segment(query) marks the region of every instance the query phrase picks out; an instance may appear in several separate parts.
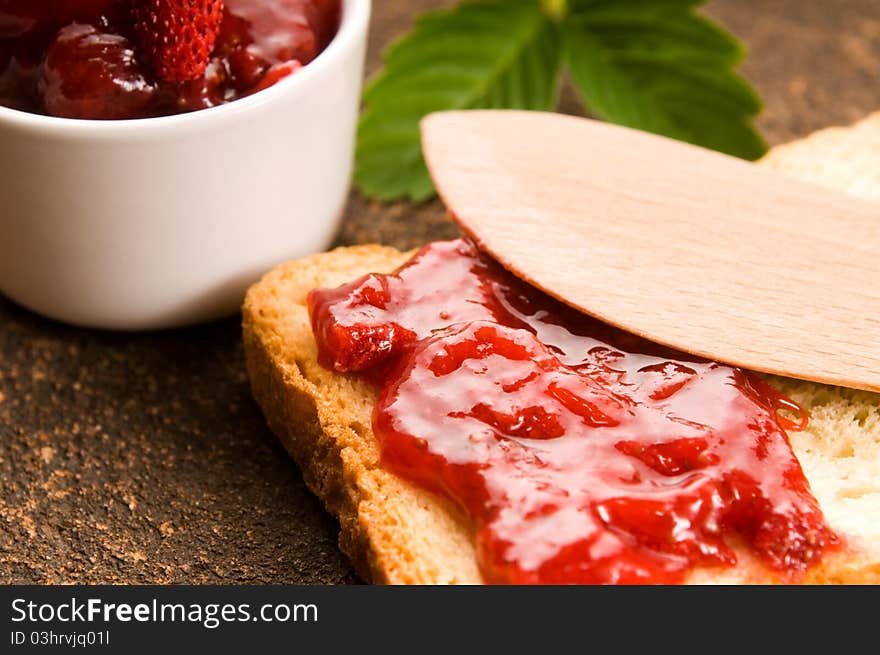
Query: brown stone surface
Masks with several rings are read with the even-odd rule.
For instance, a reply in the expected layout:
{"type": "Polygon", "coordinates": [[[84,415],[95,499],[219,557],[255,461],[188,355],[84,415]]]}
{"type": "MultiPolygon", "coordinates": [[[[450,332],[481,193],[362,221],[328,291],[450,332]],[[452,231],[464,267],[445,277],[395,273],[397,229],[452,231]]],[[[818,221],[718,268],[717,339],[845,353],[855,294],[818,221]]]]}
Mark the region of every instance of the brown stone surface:
{"type": "MultiPolygon", "coordinates": [[[[357,581],[335,544],[337,526],[304,487],[299,474],[269,433],[250,397],[245,377],[236,319],[190,329],[150,334],[125,335],[75,329],[44,320],[0,298],[0,582],[261,583],[332,583],[357,581]]],[[[756,84],[767,105],[759,124],[771,143],[779,143],[827,125],[850,122],[880,107],[880,5],[874,0],[714,0],[707,9],[748,43],[752,52],[742,70],[756,84]]],[[[380,205],[353,194],[340,242],[380,241],[406,247],[455,233],[437,203],[380,205]]],[[[444,2],[376,0],[369,68],[377,67],[382,44],[406,29],[418,10],[444,2]]]]}

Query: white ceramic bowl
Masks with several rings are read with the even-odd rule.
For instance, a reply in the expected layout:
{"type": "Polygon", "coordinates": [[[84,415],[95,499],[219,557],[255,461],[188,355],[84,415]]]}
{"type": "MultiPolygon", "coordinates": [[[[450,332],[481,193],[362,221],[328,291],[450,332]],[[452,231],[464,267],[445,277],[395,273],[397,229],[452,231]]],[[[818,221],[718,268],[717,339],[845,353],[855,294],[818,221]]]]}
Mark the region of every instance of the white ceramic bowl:
{"type": "Polygon", "coordinates": [[[117,329],[149,329],[178,326],[212,319],[237,311],[247,286],[275,263],[327,248],[337,230],[349,188],[371,0],[344,0],[340,31],[322,54],[301,70],[264,91],[229,104],[184,115],[121,121],[72,120],[42,116],[0,107],[0,292],[40,314],[79,325],[117,329]]]}

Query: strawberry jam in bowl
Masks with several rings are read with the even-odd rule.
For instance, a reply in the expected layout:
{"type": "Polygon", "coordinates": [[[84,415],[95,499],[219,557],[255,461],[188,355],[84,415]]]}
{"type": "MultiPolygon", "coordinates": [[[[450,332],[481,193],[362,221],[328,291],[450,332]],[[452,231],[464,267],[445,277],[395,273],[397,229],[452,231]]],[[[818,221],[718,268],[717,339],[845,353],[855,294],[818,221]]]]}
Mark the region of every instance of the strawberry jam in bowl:
{"type": "Polygon", "coordinates": [[[25,111],[69,118],[94,119],[127,119],[169,115],[217,106],[265,89],[312,61],[331,41],[339,24],[340,0],[5,0],[0,6],[0,104],[25,111]]]}
{"type": "Polygon", "coordinates": [[[41,314],[75,324],[114,329],[154,329],[211,320],[238,310],[247,286],[275,263],[327,248],[336,232],[349,189],[370,7],[370,0],[0,0],[0,161],[16,171],[0,179],[4,210],[0,219],[0,293],[41,314]]]}

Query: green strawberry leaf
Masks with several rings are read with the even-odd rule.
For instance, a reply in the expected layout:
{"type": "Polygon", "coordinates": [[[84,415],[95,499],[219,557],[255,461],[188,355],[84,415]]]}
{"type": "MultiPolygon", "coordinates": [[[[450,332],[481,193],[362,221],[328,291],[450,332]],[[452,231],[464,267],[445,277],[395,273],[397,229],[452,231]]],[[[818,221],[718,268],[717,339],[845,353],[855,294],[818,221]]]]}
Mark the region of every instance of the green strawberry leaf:
{"type": "Polygon", "coordinates": [[[355,181],[365,194],[385,200],[405,197],[418,201],[430,197],[434,190],[422,156],[419,132],[419,120],[432,111],[479,108],[508,108],[550,110],[555,107],[562,56],[562,40],[557,23],[545,14],[537,0],[469,0],[451,10],[426,13],[419,18],[412,32],[391,46],[385,53],[385,68],[368,86],[364,95],[365,108],[359,124],[355,181]]]}
{"type": "Polygon", "coordinates": [[[704,0],[572,0],[564,28],[566,58],[572,81],[582,100],[592,113],[605,120],[671,137],[748,159],[756,159],[766,152],[766,143],[752,125],[752,120],[762,107],[755,91],[732,70],[744,55],[743,49],[733,37],[692,10],[704,0]]]}
{"type": "Polygon", "coordinates": [[[704,0],[464,0],[454,9],[423,14],[413,30],[385,52],[385,68],[366,88],[357,141],[356,183],[364,194],[386,200],[405,198],[419,201],[435,193],[420,150],[419,121],[428,113],[441,110],[487,108],[552,110],[556,105],[563,62],[567,65],[573,84],[588,110],[604,120],[668,136],[752,160],[766,152],[766,144],[751,123],[762,106],[754,90],[733,71],[745,54],[739,42],[721,28],[693,12],[704,0]]]}

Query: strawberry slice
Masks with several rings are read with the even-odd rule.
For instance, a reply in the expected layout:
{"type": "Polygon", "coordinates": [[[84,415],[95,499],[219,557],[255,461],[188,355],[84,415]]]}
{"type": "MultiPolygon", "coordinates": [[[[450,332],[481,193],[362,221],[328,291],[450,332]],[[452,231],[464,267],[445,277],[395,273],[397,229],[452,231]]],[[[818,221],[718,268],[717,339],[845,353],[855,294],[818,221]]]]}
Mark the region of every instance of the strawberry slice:
{"type": "Polygon", "coordinates": [[[135,0],[133,8],[135,28],[142,54],[150,64],[157,76],[166,82],[181,82],[195,79],[204,74],[219,31],[223,15],[223,0],[135,0]]]}

